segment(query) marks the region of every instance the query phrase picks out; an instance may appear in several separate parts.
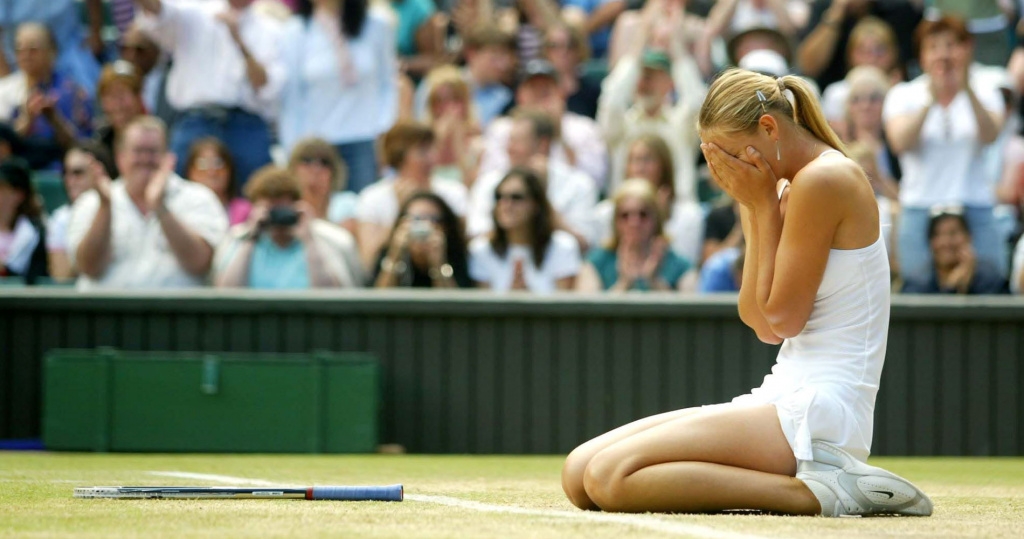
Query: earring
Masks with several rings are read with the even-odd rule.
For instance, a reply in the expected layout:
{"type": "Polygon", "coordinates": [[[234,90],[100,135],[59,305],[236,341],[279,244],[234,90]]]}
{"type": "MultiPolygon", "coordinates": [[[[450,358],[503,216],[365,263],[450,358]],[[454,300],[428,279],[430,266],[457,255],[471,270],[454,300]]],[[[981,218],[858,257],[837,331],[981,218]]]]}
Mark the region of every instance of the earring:
{"type": "Polygon", "coordinates": [[[777,157],[777,161],[781,161],[781,151],[778,139],[776,142],[777,157]]]}

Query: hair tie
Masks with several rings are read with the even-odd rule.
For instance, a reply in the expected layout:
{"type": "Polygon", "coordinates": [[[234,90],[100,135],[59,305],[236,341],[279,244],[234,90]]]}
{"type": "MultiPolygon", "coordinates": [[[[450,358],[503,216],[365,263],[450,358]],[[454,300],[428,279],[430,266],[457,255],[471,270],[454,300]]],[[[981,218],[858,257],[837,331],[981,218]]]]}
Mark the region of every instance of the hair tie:
{"type": "Polygon", "coordinates": [[[786,87],[784,79],[781,77],[776,77],[776,81],[779,89],[780,94],[784,94],[786,87]]]}

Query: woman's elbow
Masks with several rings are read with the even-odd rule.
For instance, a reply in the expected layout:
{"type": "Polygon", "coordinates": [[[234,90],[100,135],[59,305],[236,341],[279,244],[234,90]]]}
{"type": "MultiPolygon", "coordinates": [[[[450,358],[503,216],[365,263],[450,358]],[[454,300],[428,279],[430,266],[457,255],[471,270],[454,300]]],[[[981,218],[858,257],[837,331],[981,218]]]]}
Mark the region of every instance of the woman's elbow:
{"type": "Polygon", "coordinates": [[[772,345],[777,345],[782,343],[785,340],[771,331],[756,331],[757,336],[760,341],[767,344],[772,345]]]}
{"type": "Polygon", "coordinates": [[[766,317],[771,333],[781,339],[787,339],[795,337],[802,332],[806,323],[806,319],[801,319],[791,316],[766,317]]]}

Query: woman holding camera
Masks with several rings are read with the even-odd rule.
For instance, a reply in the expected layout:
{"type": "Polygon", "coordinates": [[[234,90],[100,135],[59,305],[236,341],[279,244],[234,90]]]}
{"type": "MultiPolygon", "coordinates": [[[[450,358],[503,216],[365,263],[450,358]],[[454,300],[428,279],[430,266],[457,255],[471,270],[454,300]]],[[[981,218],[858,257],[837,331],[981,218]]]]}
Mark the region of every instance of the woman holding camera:
{"type": "Polygon", "coordinates": [[[468,273],[465,242],[458,219],[444,200],[434,193],[420,192],[414,194],[406,201],[392,230],[386,248],[382,250],[377,266],[377,274],[374,281],[377,288],[405,287],[424,288],[471,288],[473,285],[468,273]]]}

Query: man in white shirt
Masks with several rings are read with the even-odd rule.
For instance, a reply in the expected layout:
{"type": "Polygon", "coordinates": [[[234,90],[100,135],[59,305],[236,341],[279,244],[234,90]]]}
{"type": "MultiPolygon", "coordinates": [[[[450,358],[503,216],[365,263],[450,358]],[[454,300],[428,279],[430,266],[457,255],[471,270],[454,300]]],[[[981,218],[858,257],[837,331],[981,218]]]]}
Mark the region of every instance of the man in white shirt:
{"type": "Polygon", "coordinates": [[[167,97],[170,105],[182,112],[171,132],[171,149],[183,162],[193,141],[199,138],[213,136],[223,141],[232,153],[240,182],[244,184],[252,172],[271,161],[269,151],[271,136],[269,125],[275,118],[276,104],[286,77],[286,67],[279,54],[280,22],[252,7],[253,0],[212,0],[201,2],[187,2],[180,0],[135,0],[141,10],[138,20],[139,27],[173,57],[174,63],[167,76],[167,97]]]}
{"type": "Polygon", "coordinates": [[[205,186],[184,180],[172,172],[175,160],[166,148],[166,130],[161,120],[151,116],[143,116],[130,121],[116,148],[116,158],[122,177],[112,182],[97,162],[93,165],[99,179],[94,189],[81,195],[74,205],[68,229],[68,251],[71,262],[80,272],[78,287],[82,289],[101,287],[134,288],[165,288],[199,286],[205,284],[214,250],[228,228],[227,216],[217,197],[205,186]]]}
{"type": "MultiPolygon", "coordinates": [[[[590,118],[566,111],[566,97],[559,84],[557,71],[551,63],[545,60],[530,60],[525,67],[515,95],[517,108],[540,109],[553,118],[560,118],[560,139],[553,144],[550,158],[562,165],[575,168],[588,175],[598,192],[604,187],[608,170],[607,148],[596,122],[590,118]]],[[[507,148],[512,122],[511,117],[503,117],[494,120],[484,133],[485,148],[479,171],[480,175],[496,171],[505,171],[510,169],[507,148]]]]}
{"type": "Polygon", "coordinates": [[[603,83],[598,108],[597,119],[612,155],[612,172],[608,193],[613,192],[624,179],[628,146],[637,136],[647,133],[657,133],[668,145],[672,153],[677,198],[696,202],[696,163],[699,138],[696,128],[696,120],[706,89],[697,64],[682,44],[681,37],[675,40],[669,53],[653,50],[642,51],[643,40],[638,40],[629,51],[625,52],[603,83]],[[674,103],[668,99],[673,90],[677,94],[674,103]]]}
{"type": "MultiPolygon", "coordinates": [[[[532,168],[546,178],[548,200],[558,216],[556,226],[573,234],[582,247],[586,247],[592,211],[597,202],[597,190],[587,175],[556,160],[552,154],[558,139],[557,124],[545,113],[537,110],[521,109],[513,114],[506,153],[510,167],[522,166],[532,168]]],[[[508,170],[487,172],[475,181],[471,192],[466,224],[467,236],[471,237],[485,234],[493,229],[492,213],[495,203],[495,190],[508,170]]]]}

